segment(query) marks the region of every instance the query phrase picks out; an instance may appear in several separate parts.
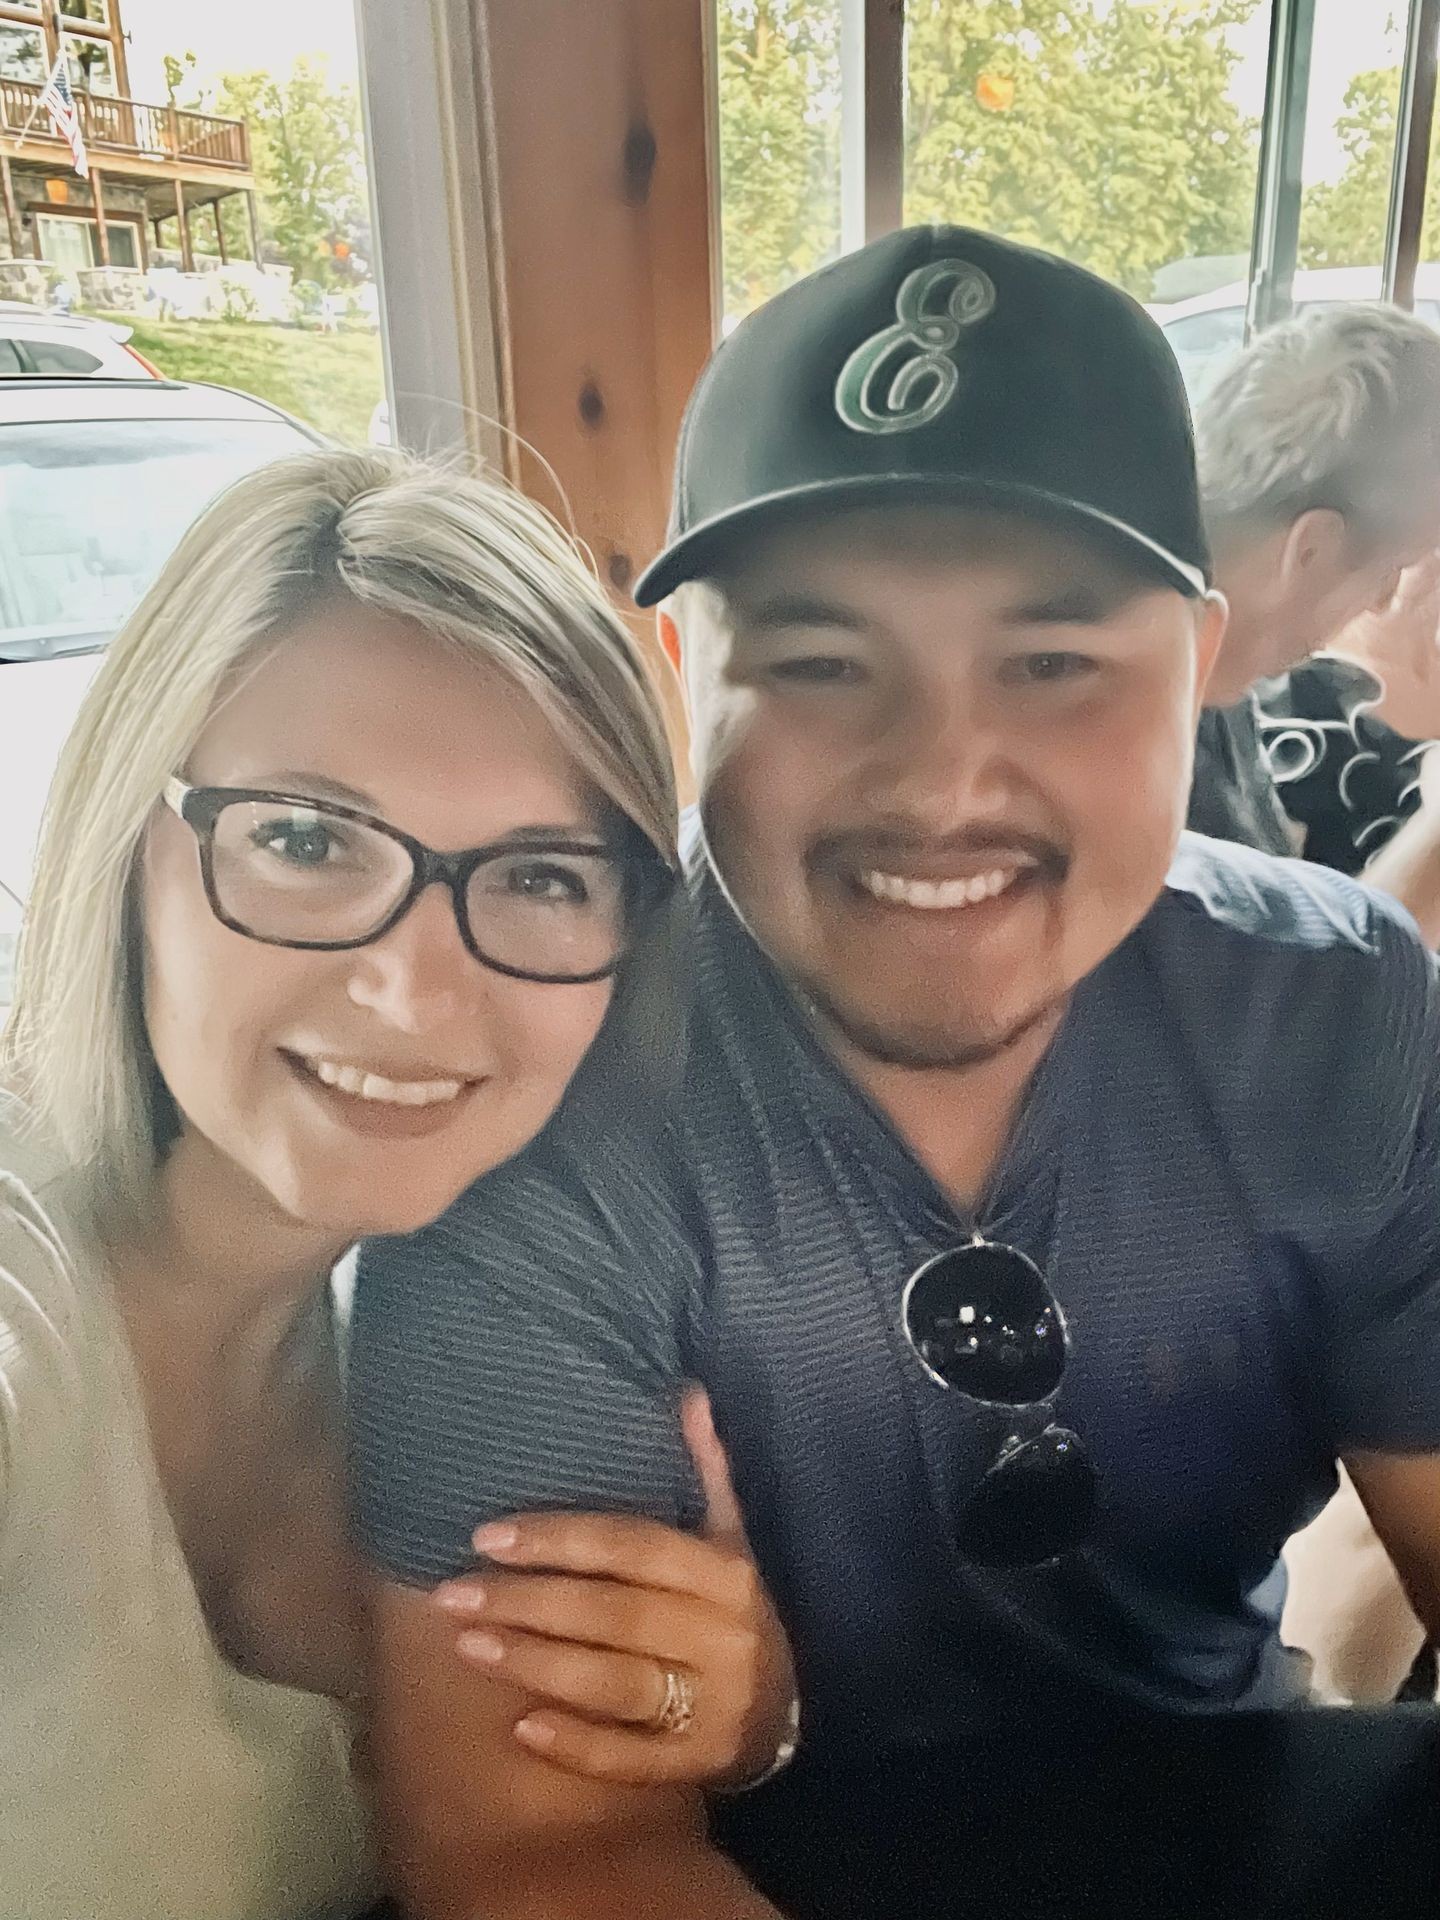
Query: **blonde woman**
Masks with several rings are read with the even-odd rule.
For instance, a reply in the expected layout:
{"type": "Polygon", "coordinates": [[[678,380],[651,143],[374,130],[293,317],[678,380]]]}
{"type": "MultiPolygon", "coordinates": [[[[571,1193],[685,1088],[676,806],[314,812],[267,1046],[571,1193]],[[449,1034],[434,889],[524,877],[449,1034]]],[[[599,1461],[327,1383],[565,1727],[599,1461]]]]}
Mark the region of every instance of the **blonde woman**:
{"type": "MultiPolygon", "coordinates": [[[[633,648],[566,539],[516,495],[391,455],[320,452],[242,481],[199,520],[110,651],[64,753],[52,796],[0,1068],[0,1630],[0,1874],[5,1910],[30,1920],[285,1920],[354,1913],[375,1891],[344,1706],[364,1700],[363,1584],[345,1533],[338,1359],[328,1275],[357,1238],[415,1229],[541,1131],[645,954],[664,955],[676,804],[661,719],[633,648]]],[[[671,1664],[607,1648],[604,1579],[580,1649],[526,1633],[527,1580],[504,1616],[509,1657],[555,1761],[612,1778],[736,1781],[774,1754],[789,1708],[788,1656],[765,1603],[733,1576],[742,1545],[731,1510],[711,1543],[617,1519],[548,1528],[556,1571],[595,1551],[598,1523],[612,1563],[643,1565],[650,1645],[692,1649],[696,1602],[713,1610],[709,1669],[691,1676],[696,1721],[683,1742],[661,1737],[671,1664]]],[[[456,1687],[469,1679],[457,1623],[456,1687]]]]}

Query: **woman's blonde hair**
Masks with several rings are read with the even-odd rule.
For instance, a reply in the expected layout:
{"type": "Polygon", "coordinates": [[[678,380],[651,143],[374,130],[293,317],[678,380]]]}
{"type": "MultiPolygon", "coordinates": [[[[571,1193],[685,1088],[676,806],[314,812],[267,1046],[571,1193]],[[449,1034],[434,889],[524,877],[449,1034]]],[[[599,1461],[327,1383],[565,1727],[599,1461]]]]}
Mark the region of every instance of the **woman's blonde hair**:
{"type": "Polygon", "coordinates": [[[660,707],[638,649],[572,541],[546,514],[506,485],[392,452],[325,450],[284,460],[232,485],[194,524],[107,653],[62,754],[47,806],[35,879],[21,940],[15,1001],[0,1047],[0,1079],[20,1092],[37,1124],[86,1176],[96,1204],[140,1205],[173,1119],[144,1031],[135,877],[146,830],[168,777],[182,770],[201,732],[247,662],[316,599],[346,596],[412,622],[506,676],[534,700],[593,785],[673,864],[676,827],[675,778],[660,707]]]}

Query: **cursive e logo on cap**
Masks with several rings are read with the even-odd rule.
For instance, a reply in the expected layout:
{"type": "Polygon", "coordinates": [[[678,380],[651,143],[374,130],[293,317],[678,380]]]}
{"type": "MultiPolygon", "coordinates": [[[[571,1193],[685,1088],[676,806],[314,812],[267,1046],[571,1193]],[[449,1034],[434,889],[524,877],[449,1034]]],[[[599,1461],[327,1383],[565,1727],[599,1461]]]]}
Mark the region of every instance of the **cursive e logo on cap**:
{"type": "Polygon", "coordinates": [[[995,308],[996,290],[988,275],[972,264],[956,259],[941,259],[913,271],[900,283],[896,298],[896,322],[866,339],[847,359],[837,381],[835,403],[840,419],[855,432],[884,434],[914,430],[934,420],[951,401],[960,383],[960,368],[953,355],[965,329],[983,320],[995,308]]]}

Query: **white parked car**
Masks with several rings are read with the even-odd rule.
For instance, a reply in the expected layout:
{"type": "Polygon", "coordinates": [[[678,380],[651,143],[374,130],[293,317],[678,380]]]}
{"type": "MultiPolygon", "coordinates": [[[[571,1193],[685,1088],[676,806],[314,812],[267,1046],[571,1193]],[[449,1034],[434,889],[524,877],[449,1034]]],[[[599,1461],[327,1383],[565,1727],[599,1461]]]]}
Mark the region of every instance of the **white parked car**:
{"type": "Polygon", "coordinates": [[[263,464],[323,443],[321,436],[272,406],[229,389],[143,378],[119,381],[96,377],[35,378],[0,383],[0,1015],[8,1002],[14,940],[29,880],[44,802],[60,749],[104,649],[195,516],[226,484],[263,464]]]}
{"type": "Polygon", "coordinates": [[[0,379],[39,376],[97,376],[121,379],[164,378],[157,367],[129,343],[134,329],[121,323],[84,316],[55,314],[20,302],[0,302],[0,379]]]}
{"type": "MultiPolygon", "coordinates": [[[[1239,280],[1181,303],[1151,308],[1179,362],[1192,403],[1202,397],[1223,366],[1243,344],[1248,287],[1239,280]]],[[[1377,266],[1302,270],[1294,275],[1293,302],[1298,313],[1338,304],[1378,302],[1382,292],[1382,269],[1377,266]]],[[[1440,265],[1421,265],[1416,274],[1415,313],[1440,329],[1440,265]]]]}

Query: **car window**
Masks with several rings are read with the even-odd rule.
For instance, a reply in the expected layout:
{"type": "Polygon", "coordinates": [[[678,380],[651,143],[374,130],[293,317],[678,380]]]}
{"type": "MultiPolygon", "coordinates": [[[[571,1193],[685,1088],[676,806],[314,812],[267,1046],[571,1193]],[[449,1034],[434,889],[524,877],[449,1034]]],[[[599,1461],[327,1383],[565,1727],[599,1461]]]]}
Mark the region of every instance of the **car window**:
{"type": "Polygon", "coordinates": [[[25,347],[35,373],[50,375],[85,375],[93,373],[102,365],[101,359],[94,354],[69,344],[31,339],[26,341],[25,347]]]}
{"type": "Polygon", "coordinates": [[[1168,324],[1164,329],[1168,341],[1177,356],[1208,354],[1238,349],[1243,343],[1244,310],[1238,306],[1185,316],[1168,324]]]}
{"type": "Polygon", "coordinates": [[[190,522],[222,487],[248,471],[313,443],[285,421],[156,421],[140,420],[0,424],[0,661],[108,638],[127,616],[190,522]]]}
{"type": "Polygon", "coordinates": [[[20,374],[27,371],[14,341],[6,338],[0,338],[0,377],[20,374]]]}

